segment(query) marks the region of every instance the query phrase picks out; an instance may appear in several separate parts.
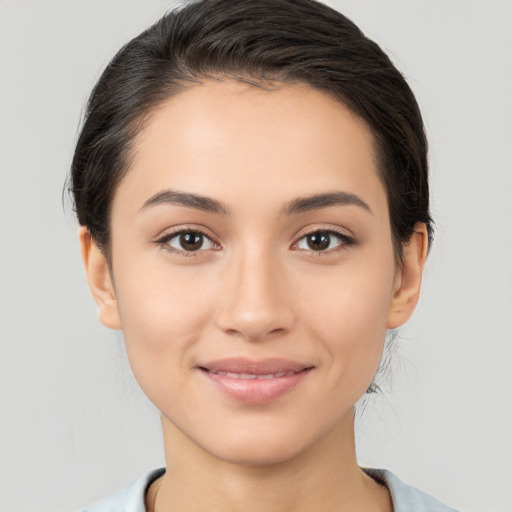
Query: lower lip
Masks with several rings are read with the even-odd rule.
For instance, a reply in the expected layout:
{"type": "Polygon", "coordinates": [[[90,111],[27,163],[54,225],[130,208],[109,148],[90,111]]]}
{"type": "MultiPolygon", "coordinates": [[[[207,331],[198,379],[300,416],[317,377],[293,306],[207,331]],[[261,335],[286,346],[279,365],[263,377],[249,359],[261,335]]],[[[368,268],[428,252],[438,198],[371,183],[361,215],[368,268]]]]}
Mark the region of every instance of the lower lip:
{"type": "Polygon", "coordinates": [[[202,373],[225,394],[238,401],[251,404],[261,404],[268,403],[279,398],[294,389],[297,385],[301,383],[310,372],[312,368],[308,368],[292,375],[267,379],[238,379],[218,374],[202,369],[202,373]]]}

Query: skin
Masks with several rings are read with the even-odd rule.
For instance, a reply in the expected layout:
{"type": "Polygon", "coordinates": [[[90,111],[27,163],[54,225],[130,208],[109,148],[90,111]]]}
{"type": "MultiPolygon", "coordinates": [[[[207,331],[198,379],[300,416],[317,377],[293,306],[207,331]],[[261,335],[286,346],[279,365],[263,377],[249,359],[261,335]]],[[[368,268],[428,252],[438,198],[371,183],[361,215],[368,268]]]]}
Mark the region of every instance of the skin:
{"type": "Polygon", "coordinates": [[[372,135],[366,125],[338,101],[305,85],[284,85],[269,91],[232,81],[207,81],[169,99],[154,113],[138,138],[131,167],[115,192],[111,213],[111,267],[85,227],[80,230],[82,253],[91,291],[98,305],[100,319],[107,327],[123,330],[128,356],[135,376],[145,393],[161,412],[167,467],[166,475],[151,486],[147,498],[148,510],[215,511],[389,511],[393,509],[386,489],[360,471],[355,457],[353,407],[371,383],[382,353],[386,330],[402,325],[410,317],[417,302],[427,247],[426,226],[418,224],[399,265],[394,257],[386,193],[377,172],[372,135]],[[267,404],[246,404],[224,394],[197,368],[202,362],[237,356],[257,360],[276,357],[306,363],[313,368],[298,386],[267,404]],[[230,212],[218,213],[166,202],[144,206],[153,196],[168,190],[191,193],[221,202],[230,212]],[[335,192],[354,195],[366,204],[335,204],[292,213],[283,210],[299,198],[335,192]],[[177,236],[162,242],[162,237],[179,230],[199,230],[208,235],[200,249],[186,254],[177,236]],[[335,230],[325,251],[312,250],[306,234],[335,230]]]}

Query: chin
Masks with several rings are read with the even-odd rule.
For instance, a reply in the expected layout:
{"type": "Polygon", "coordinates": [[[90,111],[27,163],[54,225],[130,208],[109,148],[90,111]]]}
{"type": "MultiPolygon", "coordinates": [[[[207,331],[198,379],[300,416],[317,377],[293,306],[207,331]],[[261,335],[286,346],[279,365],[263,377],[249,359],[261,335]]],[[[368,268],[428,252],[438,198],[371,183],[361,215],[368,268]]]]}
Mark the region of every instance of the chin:
{"type": "Polygon", "coordinates": [[[308,429],[304,422],[294,421],[292,425],[288,424],[283,425],[256,423],[249,428],[232,430],[226,429],[214,436],[197,443],[212,456],[229,463],[253,467],[265,467],[279,465],[293,460],[305,454],[325,438],[326,432],[308,429]]]}
{"type": "Polygon", "coordinates": [[[278,465],[289,461],[298,456],[302,452],[296,445],[291,447],[288,443],[280,445],[274,441],[273,443],[268,443],[262,440],[255,440],[252,443],[243,445],[239,444],[228,446],[221,450],[216,450],[216,453],[212,451],[211,454],[226,462],[243,466],[256,467],[266,467],[278,465]]]}

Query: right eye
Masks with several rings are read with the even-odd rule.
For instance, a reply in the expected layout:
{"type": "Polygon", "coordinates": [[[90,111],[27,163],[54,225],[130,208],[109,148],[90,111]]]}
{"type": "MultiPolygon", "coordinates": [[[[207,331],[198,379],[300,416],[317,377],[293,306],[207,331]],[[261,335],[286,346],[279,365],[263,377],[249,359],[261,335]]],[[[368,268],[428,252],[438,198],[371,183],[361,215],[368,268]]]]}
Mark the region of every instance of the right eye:
{"type": "Polygon", "coordinates": [[[176,253],[181,253],[187,256],[191,256],[206,250],[214,249],[218,247],[205,233],[197,230],[182,230],[164,236],[157,241],[157,244],[176,253]]]}

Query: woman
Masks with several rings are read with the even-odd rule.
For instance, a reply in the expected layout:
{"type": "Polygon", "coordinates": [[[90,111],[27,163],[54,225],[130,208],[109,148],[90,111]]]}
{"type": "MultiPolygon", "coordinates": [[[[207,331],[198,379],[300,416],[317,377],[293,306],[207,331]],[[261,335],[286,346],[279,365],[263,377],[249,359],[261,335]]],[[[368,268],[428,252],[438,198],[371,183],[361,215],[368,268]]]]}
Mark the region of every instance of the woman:
{"type": "Polygon", "coordinates": [[[426,143],[420,112],[408,85],[383,52],[342,15],[313,0],[205,0],[171,13],[126,45],[110,63],[93,91],[72,164],[71,185],[80,226],[80,240],[87,277],[103,325],[122,330],[132,370],[143,391],[161,412],[167,468],[154,471],[129,488],[86,510],[189,511],[201,510],[388,511],[452,510],[405,484],[387,471],[358,468],[354,442],[354,405],[362,395],[375,389],[373,379],[381,359],[386,332],[407,322],[415,307],[432,232],[429,210],[426,143]]]}

